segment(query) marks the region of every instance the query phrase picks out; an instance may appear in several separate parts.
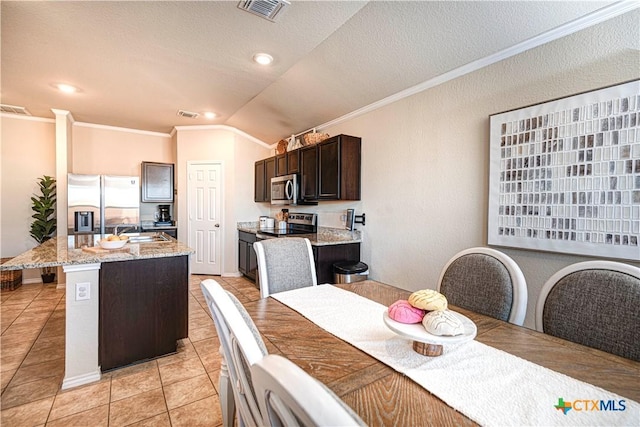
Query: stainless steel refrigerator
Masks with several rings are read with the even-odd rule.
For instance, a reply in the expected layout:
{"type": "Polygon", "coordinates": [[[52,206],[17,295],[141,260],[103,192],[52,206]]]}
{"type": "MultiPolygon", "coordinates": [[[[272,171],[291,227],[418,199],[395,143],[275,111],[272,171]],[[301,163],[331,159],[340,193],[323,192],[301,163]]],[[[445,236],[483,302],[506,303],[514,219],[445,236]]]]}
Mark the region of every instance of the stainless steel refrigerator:
{"type": "Polygon", "coordinates": [[[91,175],[75,174],[68,174],[68,234],[103,234],[112,233],[115,226],[122,224],[140,225],[140,192],[139,177],[133,176],[91,175]]]}

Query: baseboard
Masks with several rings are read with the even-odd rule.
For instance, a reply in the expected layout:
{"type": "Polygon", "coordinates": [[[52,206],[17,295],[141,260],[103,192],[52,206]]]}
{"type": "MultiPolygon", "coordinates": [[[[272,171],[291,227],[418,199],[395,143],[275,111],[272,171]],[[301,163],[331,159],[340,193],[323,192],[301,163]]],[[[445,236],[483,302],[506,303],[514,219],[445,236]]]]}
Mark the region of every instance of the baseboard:
{"type": "Polygon", "coordinates": [[[56,288],[57,289],[61,290],[65,290],[66,288],[66,283],[57,283],[56,288]]]}
{"type": "Polygon", "coordinates": [[[42,283],[42,280],[38,278],[32,278],[30,279],[23,279],[22,284],[29,284],[42,283]]]}
{"type": "Polygon", "coordinates": [[[228,273],[224,273],[220,276],[223,277],[242,277],[242,273],[238,272],[228,273]]]}
{"type": "Polygon", "coordinates": [[[101,374],[100,369],[96,371],[91,373],[68,378],[64,378],[61,388],[63,390],[94,382],[101,380],[101,374]]]}

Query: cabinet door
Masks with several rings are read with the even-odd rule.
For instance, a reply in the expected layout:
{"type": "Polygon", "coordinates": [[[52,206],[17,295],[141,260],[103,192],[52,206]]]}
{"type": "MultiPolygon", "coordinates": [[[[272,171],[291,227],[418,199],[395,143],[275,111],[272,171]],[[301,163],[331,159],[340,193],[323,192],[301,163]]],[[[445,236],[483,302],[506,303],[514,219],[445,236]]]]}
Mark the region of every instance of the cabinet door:
{"type": "Polygon", "coordinates": [[[278,155],[275,157],[276,165],[276,175],[274,176],[281,176],[286,175],[288,174],[287,169],[287,160],[286,153],[284,154],[278,155]]]}
{"type": "Polygon", "coordinates": [[[242,273],[246,275],[248,271],[248,259],[247,242],[240,240],[238,242],[238,270],[242,273]]]}
{"type": "Polygon", "coordinates": [[[100,271],[99,304],[99,355],[101,367],[103,371],[156,357],[176,351],[177,340],[188,337],[188,255],[179,257],[159,258],[102,263],[100,271]]]}
{"type": "Polygon", "coordinates": [[[300,150],[297,149],[286,153],[287,161],[287,174],[290,174],[299,173],[300,168],[299,167],[299,156],[300,150]]]}
{"type": "Polygon", "coordinates": [[[254,168],[254,202],[262,202],[266,201],[266,196],[265,173],[265,160],[255,162],[254,168]]]}
{"type": "Polygon", "coordinates": [[[318,144],[318,199],[340,200],[341,195],[340,191],[341,187],[341,178],[340,173],[341,169],[340,158],[340,141],[339,137],[335,137],[318,144]]]}
{"type": "Polygon", "coordinates": [[[271,201],[271,178],[276,177],[276,161],[275,157],[272,157],[265,160],[265,201],[271,201]]]}
{"type": "Polygon", "coordinates": [[[142,162],[142,178],[141,180],[142,188],[141,202],[174,202],[174,164],[147,162],[142,162]]]}
{"type": "Polygon", "coordinates": [[[300,149],[300,163],[301,185],[300,197],[304,200],[315,200],[318,196],[318,185],[317,172],[318,166],[317,149],[316,145],[311,147],[307,147],[300,149]]]}
{"type": "Polygon", "coordinates": [[[334,283],[333,264],[340,261],[351,261],[360,260],[360,243],[353,243],[347,244],[321,246],[312,246],[315,264],[318,284],[327,283],[334,283]]]}

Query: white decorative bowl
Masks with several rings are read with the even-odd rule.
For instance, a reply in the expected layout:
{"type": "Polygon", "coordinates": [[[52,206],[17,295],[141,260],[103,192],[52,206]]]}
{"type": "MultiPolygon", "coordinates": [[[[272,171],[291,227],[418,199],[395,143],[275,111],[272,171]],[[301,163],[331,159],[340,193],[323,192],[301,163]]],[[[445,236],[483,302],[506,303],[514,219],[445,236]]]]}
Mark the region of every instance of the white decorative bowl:
{"type": "Polygon", "coordinates": [[[127,240],[115,240],[111,241],[104,239],[103,239],[99,241],[100,246],[105,249],[118,249],[124,247],[124,245],[128,242],[128,238],[127,240]]]}

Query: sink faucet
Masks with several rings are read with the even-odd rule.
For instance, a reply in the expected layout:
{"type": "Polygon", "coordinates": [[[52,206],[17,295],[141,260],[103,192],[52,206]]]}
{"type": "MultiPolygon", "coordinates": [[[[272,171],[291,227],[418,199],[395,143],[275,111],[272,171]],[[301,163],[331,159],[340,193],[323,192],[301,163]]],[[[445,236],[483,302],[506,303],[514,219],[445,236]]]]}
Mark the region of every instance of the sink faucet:
{"type": "Polygon", "coordinates": [[[114,227],[114,231],[113,233],[114,235],[118,235],[124,232],[125,231],[133,229],[138,227],[138,225],[136,224],[118,224],[114,227]],[[120,227],[124,227],[124,230],[119,232],[118,234],[118,230],[120,227]]]}

